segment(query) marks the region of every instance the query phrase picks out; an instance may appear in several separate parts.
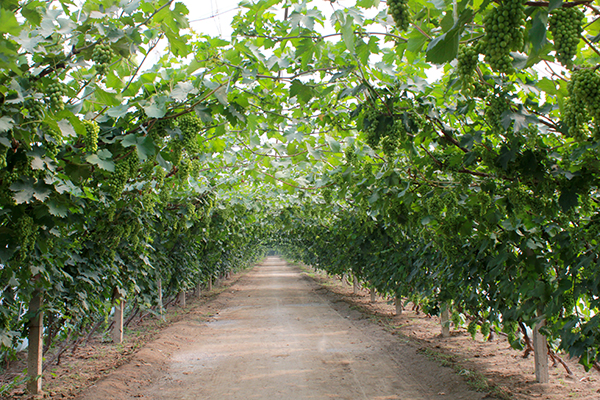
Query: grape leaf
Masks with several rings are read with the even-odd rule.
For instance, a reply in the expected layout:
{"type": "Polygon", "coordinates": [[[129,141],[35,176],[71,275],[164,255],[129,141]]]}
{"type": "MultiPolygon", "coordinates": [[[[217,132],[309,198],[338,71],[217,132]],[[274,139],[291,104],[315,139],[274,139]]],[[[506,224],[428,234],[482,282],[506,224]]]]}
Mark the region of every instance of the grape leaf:
{"type": "Polygon", "coordinates": [[[0,116],[0,132],[4,132],[9,130],[12,129],[12,128],[14,124],[14,120],[10,117],[6,116],[2,116],[1,118],[0,116]]]}
{"type": "Polygon", "coordinates": [[[578,204],[578,195],[575,191],[566,189],[568,190],[563,190],[559,198],[559,204],[564,212],[568,211],[572,208],[577,206],[578,204]]]}
{"type": "Polygon", "coordinates": [[[551,0],[549,1],[548,10],[549,12],[555,9],[562,7],[563,1],[564,0],[551,0]]]}

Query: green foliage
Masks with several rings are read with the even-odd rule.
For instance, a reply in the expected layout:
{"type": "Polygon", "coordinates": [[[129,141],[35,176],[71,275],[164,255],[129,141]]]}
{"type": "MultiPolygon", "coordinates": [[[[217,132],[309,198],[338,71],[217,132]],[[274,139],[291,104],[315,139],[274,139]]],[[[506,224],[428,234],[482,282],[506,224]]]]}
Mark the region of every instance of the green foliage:
{"type": "Polygon", "coordinates": [[[361,1],[351,8],[335,3],[328,19],[319,7],[323,2],[258,1],[246,4],[233,21],[234,41],[191,34],[183,4],[158,1],[107,6],[88,0],[75,14],[68,3],[13,2],[0,4],[0,282],[0,318],[2,349],[14,348],[23,329],[21,315],[35,288],[47,292],[45,307],[75,327],[86,318],[105,316],[115,289],[151,307],[160,276],[166,296],[234,268],[247,266],[268,247],[276,247],[291,257],[333,273],[351,272],[381,293],[415,299],[432,313],[449,302],[469,321],[469,331],[505,328],[512,346],[522,346],[515,323],[533,324],[540,310],[548,322],[546,334],[588,367],[599,358],[600,340],[597,333],[600,291],[598,189],[599,164],[597,24],[580,25],[587,16],[554,2],[525,5],[519,0],[496,3],[393,2],[361,1]],[[137,64],[163,39],[167,53],[152,66],[137,64]],[[382,31],[391,12],[402,35],[382,31]],[[438,64],[439,79],[431,77],[432,62],[438,64]],[[579,46],[575,36],[587,37],[587,46],[579,46]],[[554,46],[545,38],[549,28],[554,46]],[[565,72],[553,60],[569,66],[565,72]]]}

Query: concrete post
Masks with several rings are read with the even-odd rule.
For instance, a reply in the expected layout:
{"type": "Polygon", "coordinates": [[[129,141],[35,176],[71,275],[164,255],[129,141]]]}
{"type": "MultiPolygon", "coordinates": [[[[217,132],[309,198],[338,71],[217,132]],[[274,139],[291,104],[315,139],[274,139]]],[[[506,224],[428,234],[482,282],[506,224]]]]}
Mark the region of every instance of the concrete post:
{"type": "Polygon", "coordinates": [[[27,385],[28,393],[34,395],[38,395],[42,393],[43,338],[43,313],[41,309],[43,302],[42,293],[36,290],[30,302],[29,308],[29,312],[32,316],[28,323],[29,332],[28,339],[28,375],[29,379],[27,385]]]}
{"type": "Polygon", "coordinates": [[[114,322],[112,334],[113,343],[118,344],[123,342],[123,318],[125,301],[121,297],[119,293],[115,300],[115,305],[114,322]]]}
{"type": "Polygon", "coordinates": [[[535,362],[535,367],[536,381],[539,383],[549,383],[549,374],[548,351],[547,338],[538,331],[545,325],[545,320],[543,320],[535,326],[533,333],[534,358],[535,362]]]}

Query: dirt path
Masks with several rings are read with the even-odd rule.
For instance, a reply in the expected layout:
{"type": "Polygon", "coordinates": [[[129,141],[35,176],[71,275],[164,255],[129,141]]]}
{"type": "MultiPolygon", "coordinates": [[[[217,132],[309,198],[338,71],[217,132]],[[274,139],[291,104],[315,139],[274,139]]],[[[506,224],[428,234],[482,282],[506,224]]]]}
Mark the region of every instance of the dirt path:
{"type": "Polygon", "coordinates": [[[469,390],[465,383],[448,369],[439,366],[418,353],[416,349],[361,317],[360,313],[349,308],[344,312],[336,311],[330,302],[320,295],[318,286],[297,269],[274,257],[269,257],[262,265],[257,267],[215,300],[216,313],[207,320],[205,315],[190,313],[189,317],[169,328],[147,348],[141,350],[133,361],[80,395],[80,399],[261,399],[398,399],[406,400],[482,399],[484,395],[469,390]]]}

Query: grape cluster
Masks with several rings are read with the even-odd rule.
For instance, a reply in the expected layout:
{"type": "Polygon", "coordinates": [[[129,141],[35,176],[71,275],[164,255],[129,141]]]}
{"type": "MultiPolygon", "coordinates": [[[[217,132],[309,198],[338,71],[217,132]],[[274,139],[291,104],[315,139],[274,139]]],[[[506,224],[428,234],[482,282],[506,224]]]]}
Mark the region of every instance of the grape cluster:
{"type": "Polygon", "coordinates": [[[520,50],[523,46],[524,21],[525,17],[524,9],[525,5],[523,0],[505,0],[489,12],[484,19],[485,35],[481,42],[482,50],[486,60],[494,71],[506,73],[510,73],[514,72],[510,55],[511,51],[520,50]]]}
{"type": "Polygon", "coordinates": [[[82,139],[86,150],[91,153],[96,153],[98,150],[98,137],[100,129],[96,121],[83,120],[82,122],[86,130],[85,134],[82,139]]]}
{"type": "Polygon", "coordinates": [[[512,347],[518,349],[519,340],[517,336],[517,332],[518,328],[517,322],[513,321],[504,321],[503,324],[502,331],[507,334],[507,338],[509,342],[512,347]]]}
{"type": "Polygon", "coordinates": [[[467,173],[461,173],[457,174],[457,180],[466,190],[473,182],[473,178],[471,174],[467,173]]]}
{"type": "Polygon", "coordinates": [[[457,68],[457,72],[463,82],[463,88],[470,88],[474,72],[477,66],[478,62],[479,52],[477,47],[473,46],[460,46],[457,58],[458,62],[457,68]]]}
{"type": "Polygon", "coordinates": [[[388,134],[382,138],[380,142],[383,153],[388,156],[392,156],[395,154],[398,147],[402,139],[406,137],[406,130],[403,121],[400,119],[396,119],[393,123],[391,129],[387,132],[388,134]]]}
{"type": "Polygon", "coordinates": [[[574,296],[573,290],[571,287],[569,290],[564,292],[562,296],[563,296],[563,300],[562,303],[563,307],[568,314],[572,313],[576,303],[574,296]]]}
{"type": "Polygon", "coordinates": [[[409,26],[411,21],[408,3],[407,0],[387,0],[388,8],[388,12],[392,17],[398,29],[402,31],[406,31],[409,26]]]}
{"type": "Polygon", "coordinates": [[[184,180],[185,180],[189,177],[190,169],[190,164],[188,160],[184,160],[179,163],[178,173],[177,171],[179,177],[184,180]]]}
{"type": "Polygon", "coordinates": [[[23,215],[16,221],[14,227],[15,237],[17,237],[20,244],[21,245],[20,252],[23,257],[32,251],[36,241],[37,233],[33,219],[27,215],[23,215]]]}
{"type": "Polygon", "coordinates": [[[568,8],[560,8],[553,11],[549,19],[549,28],[552,33],[554,40],[554,46],[556,53],[556,59],[563,65],[567,67],[571,67],[573,58],[576,54],[578,44],[580,40],[580,35],[583,30],[582,26],[585,16],[582,11],[574,7],[568,8]]]}
{"type": "Polygon", "coordinates": [[[367,143],[370,147],[374,149],[378,147],[381,139],[381,136],[378,129],[379,123],[379,114],[378,110],[372,107],[366,107],[365,114],[363,120],[362,126],[363,126],[362,130],[365,134],[367,143]]]}
{"type": "Polygon", "coordinates": [[[469,324],[467,328],[467,331],[471,336],[474,339],[476,335],[478,326],[477,322],[474,320],[472,320],[469,324]]]}
{"type": "Polygon", "coordinates": [[[168,135],[167,129],[172,128],[173,122],[172,124],[172,119],[160,119],[150,123],[150,127],[149,136],[151,137],[155,144],[159,144],[163,141],[161,140],[168,135]]]}
{"type": "Polygon", "coordinates": [[[115,202],[110,202],[110,204],[106,210],[105,214],[107,218],[107,221],[111,222],[114,220],[117,210],[117,203],[115,202]]]}
{"type": "Polygon", "coordinates": [[[155,209],[155,206],[157,202],[156,196],[150,191],[146,191],[142,196],[140,200],[146,213],[153,213],[155,209]]]}
{"type": "Polygon", "coordinates": [[[183,145],[189,153],[194,153],[198,151],[197,135],[203,127],[202,121],[196,116],[190,113],[189,113],[182,116],[177,119],[177,124],[182,132],[182,137],[183,145]]]}
{"type": "Polygon", "coordinates": [[[107,44],[100,43],[95,46],[92,55],[92,59],[95,63],[98,74],[102,75],[106,72],[113,57],[114,53],[111,47],[107,44]]]}
{"type": "Polygon", "coordinates": [[[347,163],[351,165],[355,165],[358,161],[358,157],[353,146],[347,146],[345,150],[345,158],[347,163]]]}
{"type": "Polygon", "coordinates": [[[120,197],[129,178],[130,174],[130,168],[128,160],[124,160],[115,165],[115,170],[111,177],[108,181],[108,191],[112,196],[116,198],[120,197]]]}
{"type": "Polygon", "coordinates": [[[326,187],[321,190],[322,197],[326,204],[331,204],[331,203],[333,199],[333,191],[330,187],[326,187]]]}
{"type": "Polygon", "coordinates": [[[504,112],[509,110],[509,103],[505,97],[500,93],[491,93],[487,96],[486,100],[485,117],[486,121],[490,126],[493,132],[504,132],[505,130],[502,124],[502,116],[504,112]]]}
{"type": "Polygon", "coordinates": [[[66,85],[59,82],[56,82],[49,85],[47,89],[48,94],[50,103],[50,106],[58,110],[64,110],[64,103],[61,97],[67,95],[67,90],[66,85]]]}
{"type": "Polygon", "coordinates": [[[489,322],[487,321],[485,321],[481,326],[481,332],[484,338],[488,338],[491,332],[491,326],[489,322]]]}
{"type": "Polygon", "coordinates": [[[564,103],[562,117],[563,122],[568,126],[568,135],[576,138],[580,140],[584,139],[586,135],[585,134],[586,125],[590,118],[583,103],[573,98],[566,98],[564,103]]]}
{"type": "MultiPolygon", "coordinates": [[[[157,189],[160,189],[164,185],[164,181],[166,176],[166,171],[161,167],[157,168],[155,176],[156,186],[157,189]]],[[[162,190],[159,192],[161,193],[165,193],[168,191],[162,190]]]]}
{"type": "Polygon", "coordinates": [[[129,177],[133,178],[137,177],[140,167],[140,162],[139,157],[137,151],[133,151],[126,159],[125,161],[129,164],[129,177]]]}
{"type": "Polygon", "coordinates": [[[190,168],[189,172],[190,176],[196,178],[198,177],[200,173],[202,168],[202,164],[199,160],[195,159],[190,161],[190,168]]]}
{"type": "Polygon", "coordinates": [[[174,141],[172,145],[171,152],[172,154],[171,159],[171,163],[172,161],[174,167],[179,165],[181,163],[183,156],[183,145],[181,141],[174,141]]]}
{"type": "Polygon", "coordinates": [[[55,158],[59,151],[62,138],[61,133],[57,130],[53,129],[49,129],[44,135],[44,145],[47,154],[50,154],[51,158],[55,158]]]}
{"type": "Polygon", "coordinates": [[[0,169],[3,168],[5,168],[7,165],[7,159],[8,147],[4,147],[6,146],[0,144],[0,169]]]}
{"type": "Polygon", "coordinates": [[[141,164],[140,169],[140,178],[145,181],[149,181],[152,179],[154,171],[154,167],[155,165],[153,161],[148,160],[141,164]]]}
{"type": "Polygon", "coordinates": [[[43,120],[45,115],[44,106],[42,103],[33,99],[25,101],[25,107],[27,111],[27,118],[31,120],[38,121],[43,120]]]}
{"type": "Polygon", "coordinates": [[[20,174],[14,170],[10,171],[8,169],[2,168],[0,171],[0,200],[3,204],[16,205],[16,203],[13,197],[13,192],[9,188],[12,184],[20,178],[20,174]]]}
{"type": "Polygon", "coordinates": [[[567,86],[570,97],[565,104],[564,110],[563,119],[569,128],[569,135],[580,139],[585,137],[585,125],[593,118],[597,126],[600,120],[600,75],[595,68],[583,68],[573,72],[570,80],[567,86]]]}
{"type": "Polygon", "coordinates": [[[455,328],[459,328],[462,324],[462,320],[459,312],[458,311],[454,311],[452,314],[451,319],[452,323],[455,328]]]}

